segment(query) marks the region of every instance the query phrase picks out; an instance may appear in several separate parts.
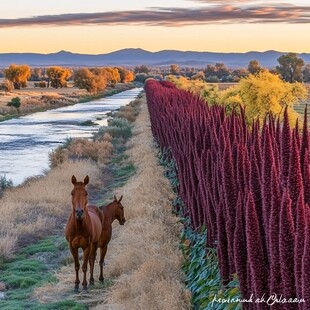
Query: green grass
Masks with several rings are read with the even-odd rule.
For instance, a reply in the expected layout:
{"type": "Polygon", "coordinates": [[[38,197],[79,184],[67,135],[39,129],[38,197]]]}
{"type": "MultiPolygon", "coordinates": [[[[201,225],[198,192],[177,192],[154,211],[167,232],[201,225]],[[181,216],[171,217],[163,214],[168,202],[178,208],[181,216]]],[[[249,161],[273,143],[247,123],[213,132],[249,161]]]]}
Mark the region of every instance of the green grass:
{"type": "Polygon", "coordinates": [[[30,300],[22,304],[16,299],[16,301],[14,302],[0,301],[1,310],[23,310],[27,309],[32,310],[85,310],[88,308],[76,302],[71,300],[65,301],[61,301],[49,304],[40,304],[38,303],[34,300],[30,300]]]}
{"type": "Polygon", "coordinates": [[[0,282],[4,282],[7,288],[6,295],[6,299],[0,301],[0,308],[4,310],[33,309],[75,309],[80,310],[87,308],[71,300],[60,301],[48,305],[44,305],[31,298],[32,293],[35,287],[38,287],[47,283],[57,283],[57,279],[53,276],[53,270],[57,269],[63,260],[62,255],[68,247],[66,240],[62,237],[53,236],[49,238],[41,240],[35,244],[23,248],[13,260],[3,262],[0,266],[1,270],[0,275],[0,282]]]}
{"type": "Polygon", "coordinates": [[[5,115],[1,115],[0,118],[0,122],[12,119],[13,118],[17,118],[21,115],[19,114],[7,114],[5,115]]]}

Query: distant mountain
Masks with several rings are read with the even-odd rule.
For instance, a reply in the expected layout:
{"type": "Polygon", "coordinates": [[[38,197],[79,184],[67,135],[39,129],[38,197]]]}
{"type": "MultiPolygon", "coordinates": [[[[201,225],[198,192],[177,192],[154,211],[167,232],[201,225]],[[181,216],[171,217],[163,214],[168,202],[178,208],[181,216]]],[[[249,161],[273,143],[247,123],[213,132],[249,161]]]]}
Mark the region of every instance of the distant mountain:
{"type": "MultiPolygon", "coordinates": [[[[168,66],[171,64],[176,64],[181,66],[200,67],[205,67],[209,64],[222,63],[231,68],[247,67],[250,60],[258,60],[261,66],[270,68],[274,68],[278,64],[277,59],[286,52],[271,51],[261,52],[233,53],[199,52],[188,51],[166,50],[155,52],[151,52],[141,49],[123,49],[111,53],[94,55],[88,54],[80,54],[64,51],[60,51],[56,53],[45,54],[29,53],[6,53],[0,54],[0,67],[6,67],[13,63],[18,64],[27,64],[32,67],[36,66],[39,67],[55,65],[75,67],[82,66],[126,66],[130,67],[144,64],[148,66],[168,66]]],[[[310,63],[310,54],[303,53],[298,56],[303,58],[306,63],[310,63]]]]}

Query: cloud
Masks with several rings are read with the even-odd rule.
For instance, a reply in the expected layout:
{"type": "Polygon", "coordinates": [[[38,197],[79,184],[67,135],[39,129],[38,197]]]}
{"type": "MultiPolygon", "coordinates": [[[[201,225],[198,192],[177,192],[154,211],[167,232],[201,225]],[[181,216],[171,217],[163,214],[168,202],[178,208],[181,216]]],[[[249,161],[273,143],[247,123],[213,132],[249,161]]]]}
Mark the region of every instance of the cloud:
{"type": "Polygon", "coordinates": [[[246,1],[229,1],[222,4],[218,4],[224,1],[219,0],[213,1],[204,1],[209,3],[213,2],[217,4],[209,6],[196,8],[157,8],[135,11],[120,11],[89,13],[80,13],[53,15],[38,16],[26,18],[10,19],[0,19],[0,28],[31,26],[63,26],[86,25],[138,25],[159,26],[176,27],[190,25],[214,24],[225,23],[229,24],[240,23],[310,23],[310,6],[284,5],[280,6],[274,5],[265,5],[237,6],[233,3],[248,2],[246,1]]]}

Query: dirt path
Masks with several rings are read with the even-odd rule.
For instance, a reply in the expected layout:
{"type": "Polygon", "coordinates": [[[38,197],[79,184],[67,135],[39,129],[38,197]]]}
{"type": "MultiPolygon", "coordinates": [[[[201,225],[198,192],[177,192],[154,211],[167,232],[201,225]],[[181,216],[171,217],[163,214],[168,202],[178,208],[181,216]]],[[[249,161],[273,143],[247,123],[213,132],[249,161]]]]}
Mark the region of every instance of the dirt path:
{"type": "Polygon", "coordinates": [[[73,265],[63,266],[55,275],[58,279],[59,283],[46,285],[35,290],[33,297],[45,304],[55,300],[72,299],[89,308],[90,305],[97,305],[91,309],[111,309],[176,310],[189,309],[189,296],[182,283],[181,264],[181,254],[178,248],[179,242],[180,226],[176,217],[171,214],[171,201],[175,196],[168,181],[163,175],[163,169],[158,163],[156,158],[157,150],[153,142],[148,112],[146,104],[142,104],[140,113],[135,123],[133,138],[129,141],[128,160],[134,163],[137,173],[122,187],[114,191],[118,195],[124,195],[123,202],[127,221],[124,226],[120,226],[115,222],[113,228],[113,235],[109,246],[104,270],[105,284],[99,284],[97,279],[99,274],[97,265],[95,271],[95,286],[89,290],[89,294],[73,294],[74,269],[73,265]]]}

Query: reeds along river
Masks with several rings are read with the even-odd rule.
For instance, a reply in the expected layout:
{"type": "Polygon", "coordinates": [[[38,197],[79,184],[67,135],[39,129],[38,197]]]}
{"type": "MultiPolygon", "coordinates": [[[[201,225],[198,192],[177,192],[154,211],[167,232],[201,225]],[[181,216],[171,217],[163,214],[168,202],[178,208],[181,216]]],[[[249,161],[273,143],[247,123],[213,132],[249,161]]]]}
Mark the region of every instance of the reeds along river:
{"type": "Polygon", "coordinates": [[[89,137],[101,126],[107,125],[107,113],[127,104],[131,101],[135,99],[142,89],[140,88],[134,88],[114,95],[110,97],[66,107],[35,113],[15,119],[8,120],[0,123],[0,176],[5,175],[7,179],[11,179],[14,185],[19,185],[28,177],[39,175],[49,168],[48,153],[71,137],[89,137]],[[82,126],[79,124],[90,119],[99,125],[93,126],[82,126]]]}

